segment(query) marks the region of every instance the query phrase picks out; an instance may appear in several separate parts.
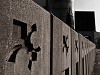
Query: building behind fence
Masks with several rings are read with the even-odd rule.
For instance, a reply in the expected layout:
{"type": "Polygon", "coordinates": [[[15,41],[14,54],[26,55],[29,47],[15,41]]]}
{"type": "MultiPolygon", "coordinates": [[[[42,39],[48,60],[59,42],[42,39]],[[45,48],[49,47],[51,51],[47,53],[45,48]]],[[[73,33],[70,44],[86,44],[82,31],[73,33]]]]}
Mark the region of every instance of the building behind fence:
{"type": "Polygon", "coordinates": [[[92,72],[95,59],[95,44],[85,38],[80,34],[75,31],[66,24],[56,17],[51,13],[48,12],[44,9],[31,0],[12,0],[6,1],[8,0],[2,0],[0,3],[0,35],[0,61],[0,75],[91,75],[92,72]]]}

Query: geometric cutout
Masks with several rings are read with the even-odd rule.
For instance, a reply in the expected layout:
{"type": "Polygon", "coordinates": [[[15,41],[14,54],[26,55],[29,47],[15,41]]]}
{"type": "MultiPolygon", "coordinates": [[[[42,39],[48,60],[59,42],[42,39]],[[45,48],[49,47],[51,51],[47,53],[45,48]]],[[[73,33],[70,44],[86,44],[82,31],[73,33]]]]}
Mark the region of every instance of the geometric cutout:
{"type": "Polygon", "coordinates": [[[28,67],[30,71],[32,66],[32,61],[30,59],[29,62],[28,67]]]}
{"type": "Polygon", "coordinates": [[[78,53],[78,40],[75,40],[75,51],[76,49],[78,53]]]}
{"type": "Polygon", "coordinates": [[[76,75],[79,75],[79,65],[77,61],[76,66],[76,75]]]}
{"type": "Polygon", "coordinates": [[[31,54],[32,58],[32,61],[36,61],[37,59],[37,53],[36,52],[32,52],[32,56],[31,54]]]}
{"type": "Polygon", "coordinates": [[[25,47],[27,47],[27,51],[31,52],[34,48],[33,47],[33,43],[32,45],[30,38],[31,40],[31,36],[33,32],[37,30],[36,25],[37,24],[33,24],[31,27],[31,32],[29,32],[25,40],[24,39],[25,47]]]}
{"type": "Polygon", "coordinates": [[[21,45],[17,45],[13,48],[18,47],[11,55],[8,61],[10,62],[14,62],[15,64],[16,56],[18,52],[22,47],[21,45]]]}
{"type": "Polygon", "coordinates": [[[64,43],[63,51],[64,53],[64,48],[66,48],[66,55],[68,53],[68,49],[69,47],[67,42],[68,40],[68,35],[66,36],[63,35],[63,45],[64,43]]]}
{"type": "Polygon", "coordinates": [[[27,36],[27,24],[18,20],[13,19],[13,24],[21,27],[21,39],[24,39],[25,40],[27,36]]]}

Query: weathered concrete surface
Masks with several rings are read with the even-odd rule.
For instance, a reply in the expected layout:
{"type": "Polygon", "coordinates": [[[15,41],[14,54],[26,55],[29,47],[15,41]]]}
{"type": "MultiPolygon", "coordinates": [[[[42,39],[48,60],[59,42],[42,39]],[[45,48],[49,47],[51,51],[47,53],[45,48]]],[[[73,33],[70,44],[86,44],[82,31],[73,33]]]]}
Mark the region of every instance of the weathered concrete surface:
{"type": "Polygon", "coordinates": [[[84,75],[88,75],[89,73],[89,63],[90,65],[89,60],[89,45],[88,47],[89,42],[85,37],[85,48],[84,55],[85,53],[84,60],[84,75]]]}
{"type": "Polygon", "coordinates": [[[86,38],[87,42],[87,47],[86,45],[87,49],[86,60],[87,61],[86,64],[87,65],[86,68],[86,73],[87,75],[91,75],[93,71],[93,68],[95,60],[95,44],[94,44],[90,41],[87,39],[86,38]]]}
{"type": "Polygon", "coordinates": [[[71,40],[70,27],[69,27],[64,23],[60,20],[54,16],[53,17],[53,70],[52,68],[53,73],[51,74],[56,75],[63,75],[67,74],[71,75],[71,40]]]}
{"type": "Polygon", "coordinates": [[[1,16],[0,23],[0,43],[0,75],[50,75],[50,14],[46,11],[31,0],[15,0],[17,1],[12,0],[6,1],[7,0],[2,0],[0,3],[0,18],[1,16]],[[25,35],[29,36],[30,38],[27,37],[29,40],[28,42],[32,45],[34,49],[40,48],[40,51],[36,53],[37,55],[31,54],[35,52],[33,51],[35,50],[28,52],[28,47],[25,46],[25,42],[26,36],[25,35]],[[15,61],[10,59],[14,52],[16,52],[15,61]],[[32,29],[34,30],[30,36],[29,33],[31,32],[31,28],[35,23],[36,27],[32,29]],[[16,47],[21,46],[22,46],[17,53],[16,47]],[[21,25],[26,25],[27,25],[25,30],[23,27],[25,28],[25,26],[22,26],[21,25]],[[35,56],[36,60],[34,61],[33,59],[35,56]],[[23,32],[25,33],[27,34],[23,34],[23,32]],[[19,25],[17,24],[22,24],[20,25],[19,25]],[[30,69],[29,67],[30,64],[30,69]]]}
{"type": "Polygon", "coordinates": [[[71,38],[72,44],[71,43],[72,47],[72,75],[78,75],[79,73],[79,39],[77,31],[76,33],[72,28],[71,30],[71,34],[72,40],[71,38]]]}
{"type": "MultiPolygon", "coordinates": [[[[15,71],[14,75],[31,75],[31,72],[27,67],[29,63],[29,57],[30,59],[29,53],[28,55],[26,51],[23,47],[18,53],[16,57],[16,61],[14,65],[14,71],[15,71]]],[[[8,75],[8,74],[7,73],[7,75],[8,75]]]]}
{"type": "Polygon", "coordinates": [[[95,60],[95,46],[92,42],[88,40],[88,51],[89,49],[88,58],[88,75],[91,75],[93,71],[93,68],[95,60]]]}
{"type": "Polygon", "coordinates": [[[62,73],[62,39],[63,41],[62,36],[62,22],[57,18],[53,16],[53,62],[52,67],[53,65],[52,69],[53,73],[52,71],[52,75],[61,75],[62,73]]]}
{"type": "Polygon", "coordinates": [[[79,75],[91,75],[92,71],[93,73],[93,69],[95,58],[95,44],[94,44],[90,41],[84,37],[80,34],[79,35],[79,43],[80,53],[79,57],[80,55],[80,59],[79,62],[80,60],[79,67],[80,71],[79,69],[79,75]]]}
{"type": "MultiPolygon", "coordinates": [[[[0,75],[4,75],[6,65],[5,67],[5,64],[6,60],[4,60],[6,56],[6,55],[10,50],[8,49],[12,49],[8,46],[10,46],[10,44],[9,40],[11,40],[10,36],[11,32],[10,34],[11,30],[9,30],[13,28],[9,26],[11,26],[10,23],[10,9],[9,11],[10,7],[10,2],[5,0],[1,0],[0,5],[0,75]]],[[[12,72],[12,70],[9,71],[12,72]]]]}
{"type": "Polygon", "coordinates": [[[86,62],[81,60],[84,60],[85,56],[85,49],[86,51],[85,44],[86,40],[80,33],[79,36],[79,54],[80,52],[79,57],[79,62],[80,60],[79,65],[79,75],[84,75],[84,71],[83,73],[84,70],[83,70],[85,66],[82,64],[86,64],[82,62],[86,62]],[[83,66],[84,66],[84,67],[83,68],[83,66]]]}
{"type": "Polygon", "coordinates": [[[71,55],[72,50],[71,49],[72,45],[70,44],[72,44],[71,37],[71,31],[69,26],[64,23],[62,23],[62,29],[63,43],[63,47],[62,60],[62,70],[66,72],[62,72],[64,73],[61,75],[65,75],[69,73],[69,75],[71,75],[71,63],[72,53],[71,55]],[[64,39],[64,37],[65,37],[65,38],[64,39]],[[64,43],[64,41],[65,41],[65,42],[64,43]],[[69,71],[69,72],[68,73],[68,71],[69,71]]]}
{"type": "Polygon", "coordinates": [[[100,75],[100,49],[96,49],[96,55],[94,68],[93,73],[92,75],[100,75]]]}

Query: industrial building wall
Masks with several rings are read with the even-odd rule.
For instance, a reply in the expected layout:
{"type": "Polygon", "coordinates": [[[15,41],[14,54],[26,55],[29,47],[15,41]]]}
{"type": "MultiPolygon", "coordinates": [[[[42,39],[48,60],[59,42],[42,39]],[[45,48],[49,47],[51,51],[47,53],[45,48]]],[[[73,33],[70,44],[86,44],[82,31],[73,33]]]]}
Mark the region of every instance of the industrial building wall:
{"type": "Polygon", "coordinates": [[[44,9],[31,0],[15,0],[17,1],[12,0],[6,1],[7,0],[2,0],[0,5],[0,17],[1,15],[0,22],[0,47],[0,75],[87,75],[85,74],[90,75],[92,71],[94,63],[95,57],[95,44],[85,38],[80,34],[76,32],[72,29],[66,24],[52,14],[48,12],[44,9]],[[91,64],[89,63],[92,62],[91,64]]]}
{"type": "Polygon", "coordinates": [[[84,36],[90,40],[90,41],[94,42],[94,39],[95,35],[94,37],[95,29],[95,13],[92,11],[75,11],[75,29],[76,31],[84,36]]]}

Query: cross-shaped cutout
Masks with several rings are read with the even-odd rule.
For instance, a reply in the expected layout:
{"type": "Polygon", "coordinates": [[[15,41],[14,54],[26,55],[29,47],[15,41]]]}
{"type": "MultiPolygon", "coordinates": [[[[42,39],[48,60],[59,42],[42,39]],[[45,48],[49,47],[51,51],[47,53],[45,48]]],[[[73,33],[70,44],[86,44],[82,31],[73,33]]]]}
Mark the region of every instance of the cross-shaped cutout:
{"type": "MultiPolygon", "coordinates": [[[[32,44],[30,39],[33,32],[37,31],[36,23],[35,25],[34,23],[31,27],[31,30],[28,34],[27,36],[27,23],[22,22],[18,20],[13,19],[13,24],[18,26],[21,27],[21,39],[24,40],[24,44],[27,49],[27,52],[31,52],[33,54],[31,55],[32,59],[30,60],[29,61],[28,68],[31,70],[30,64],[31,66],[32,61],[36,61],[37,59],[37,51],[38,53],[41,49],[39,45],[37,48],[34,48],[33,45],[34,44],[32,44]],[[35,52],[32,52],[33,51],[35,52]]],[[[18,52],[23,46],[20,44],[21,45],[17,45],[13,48],[15,48],[15,50],[11,55],[8,61],[11,62],[15,62],[16,58],[16,56],[18,52]]]]}
{"type": "Polygon", "coordinates": [[[66,50],[66,54],[67,56],[69,46],[68,43],[69,45],[68,40],[68,34],[67,36],[63,35],[63,46],[64,44],[63,49],[63,53],[64,51],[64,47],[66,50]]]}

